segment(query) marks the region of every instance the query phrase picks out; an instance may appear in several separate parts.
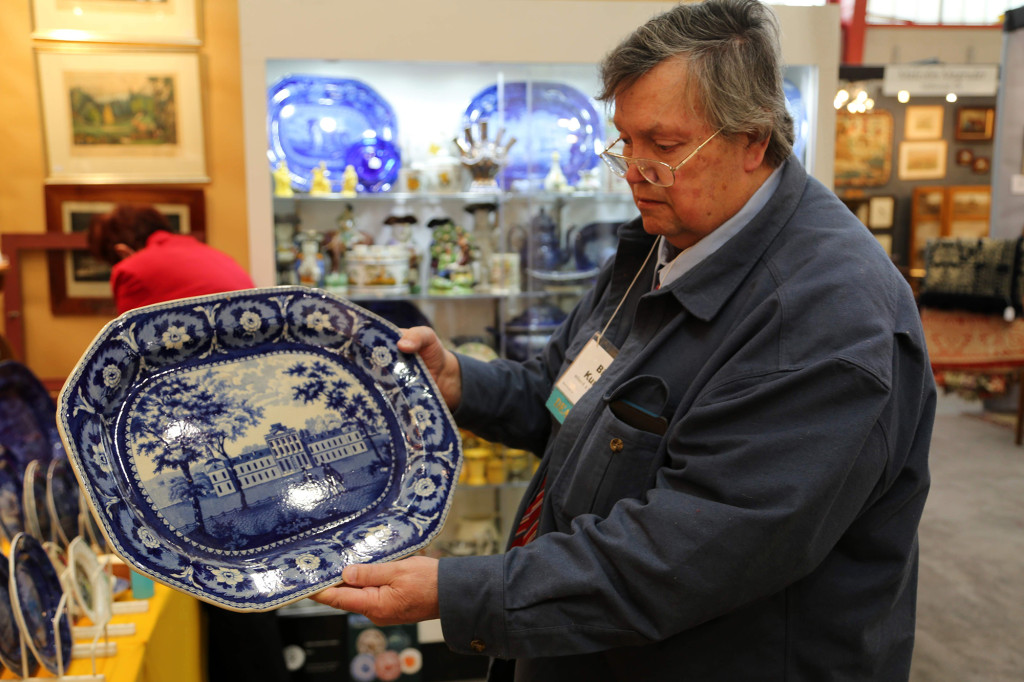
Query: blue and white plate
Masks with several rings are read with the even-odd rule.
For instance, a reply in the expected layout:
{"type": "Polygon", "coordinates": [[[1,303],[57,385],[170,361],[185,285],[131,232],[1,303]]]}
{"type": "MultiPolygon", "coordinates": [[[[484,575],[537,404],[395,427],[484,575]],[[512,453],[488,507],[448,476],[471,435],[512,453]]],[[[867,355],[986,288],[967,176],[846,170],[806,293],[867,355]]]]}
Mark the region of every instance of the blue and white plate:
{"type": "Polygon", "coordinates": [[[49,511],[47,507],[47,486],[46,467],[38,460],[31,460],[26,468],[22,488],[22,497],[25,532],[42,542],[53,539],[54,531],[49,511]]]}
{"type": "Polygon", "coordinates": [[[66,457],[49,463],[46,476],[46,506],[52,528],[51,533],[66,547],[78,535],[79,505],[79,488],[70,464],[66,457]]]}
{"type": "Polygon", "coordinates": [[[398,175],[401,164],[399,150],[393,143],[373,137],[368,137],[352,145],[346,153],[345,162],[353,167],[358,177],[357,192],[385,192],[391,189],[398,175]]]}
{"type": "Polygon", "coordinates": [[[39,667],[37,662],[32,655],[23,656],[21,641],[21,633],[13,609],[10,590],[10,574],[9,561],[7,556],[0,554],[0,663],[14,674],[31,676],[35,674],[39,667]],[[23,668],[27,662],[27,668],[23,668]]]}
{"type": "Polygon", "coordinates": [[[65,456],[55,421],[56,408],[46,389],[34,374],[25,365],[13,360],[0,361],[0,443],[5,451],[4,456],[14,464],[17,476],[21,477],[29,461],[37,459],[45,462],[65,456]]]}
{"type": "Polygon", "coordinates": [[[14,464],[5,458],[0,458],[0,531],[5,541],[9,542],[18,533],[24,530],[24,518],[22,506],[22,478],[16,473],[14,464]]]}
{"type": "Polygon", "coordinates": [[[293,188],[309,192],[312,170],[324,162],[333,187],[338,190],[352,148],[368,138],[375,139],[380,145],[393,144],[398,140],[397,120],[391,105],[372,87],[359,80],[326,76],[301,74],[284,76],[268,89],[268,160],[273,171],[282,160],[287,163],[293,188]]]}
{"type": "Polygon", "coordinates": [[[63,592],[58,574],[40,542],[30,535],[22,533],[15,537],[12,543],[8,564],[10,575],[10,594],[13,613],[24,640],[35,657],[50,673],[59,676],[66,672],[70,664],[72,643],[71,627],[67,616],[60,618],[56,633],[53,624],[63,592]]]}
{"type": "Polygon", "coordinates": [[[586,95],[568,84],[556,82],[531,81],[505,83],[500,96],[498,85],[489,86],[473,97],[462,118],[463,128],[487,120],[491,131],[505,128],[505,140],[515,136],[516,141],[509,151],[507,164],[498,176],[503,188],[518,186],[517,181],[523,181],[531,189],[539,188],[551,167],[553,153],[557,151],[562,171],[571,186],[580,180],[579,171],[595,168],[599,163],[599,154],[604,148],[604,126],[601,118],[586,95]]]}
{"type": "Polygon", "coordinates": [[[248,290],[182,300],[136,309],[107,324],[83,356],[61,393],[58,404],[60,430],[77,475],[115,553],[137,571],[204,600],[233,610],[256,611],[280,607],[338,582],[347,564],[388,561],[424,547],[443,526],[462,459],[458,431],[421,359],[397,350],[398,329],[378,316],[324,291],[295,286],[248,290]]]}

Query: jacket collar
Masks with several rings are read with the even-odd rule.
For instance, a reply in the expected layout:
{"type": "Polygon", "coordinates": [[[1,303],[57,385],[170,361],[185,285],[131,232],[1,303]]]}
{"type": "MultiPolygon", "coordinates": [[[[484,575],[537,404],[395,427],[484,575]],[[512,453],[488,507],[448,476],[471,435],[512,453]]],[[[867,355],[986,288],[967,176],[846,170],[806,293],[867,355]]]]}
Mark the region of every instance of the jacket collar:
{"type": "MultiPolygon", "coordinates": [[[[674,296],[685,309],[699,319],[709,321],[715,316],[744,280],[795,212],[808,180],[806,172],[801,164],[792,157],[784,165],[778,189],[758,214],[731,239],[728,245],[716,251],[686,274],[653,295],[674,296]]],[[[643,231],[641,218],[637,218],[623,226],[619,234],[620,241],[633,256],[616,261],[615,268],[631,269],[631,275],[639,268],[655,238],[643,231]]],[[[652,273],[655,262],[648,264],[645,270],[652,273]]]]}

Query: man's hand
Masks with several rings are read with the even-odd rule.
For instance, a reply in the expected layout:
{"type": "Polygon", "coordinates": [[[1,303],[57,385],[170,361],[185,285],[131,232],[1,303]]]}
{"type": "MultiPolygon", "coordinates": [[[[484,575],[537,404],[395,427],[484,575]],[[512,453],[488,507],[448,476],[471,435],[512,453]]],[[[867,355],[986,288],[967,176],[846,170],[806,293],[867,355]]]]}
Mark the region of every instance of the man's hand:
{"type": "Polygon", "coordinates": [[[313,600],[338,609],[367,616],[374,623],[381,626],[414,623],[439,617],[438,588],[438,561],[424,556],[415,556],[389,563],[353,565],[347,566],[343,572],[343,584],[328,588],[311,596],[313,600]]]}
{"type": "Polygon", "coordinates": [[[403,334],[397,343],[398,350],[408,353],[418,353],[433,377],[447,406],[453,411],[457,408],[461,400],[461,372],[458,360],[453,353],[445,348],[433,330],[425,325],[401,330],[403,334]]]}

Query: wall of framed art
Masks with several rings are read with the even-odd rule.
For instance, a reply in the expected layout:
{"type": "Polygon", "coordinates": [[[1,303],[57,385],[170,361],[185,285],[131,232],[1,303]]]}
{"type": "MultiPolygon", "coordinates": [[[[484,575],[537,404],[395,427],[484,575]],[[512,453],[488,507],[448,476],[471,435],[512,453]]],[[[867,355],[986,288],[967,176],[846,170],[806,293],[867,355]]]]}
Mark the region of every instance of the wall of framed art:
{"type": "MultiPolygon", "coordinates": [[[[907,269],[908,274],[921,275],[921,250],[927,237],[944,235],[942,218],[931,219],[920,202],[926,201],[932,188],[971,187],[990,182],[990,164],[993,153],[993,131],[996,118],[995,97],[961,97],[951,104],[940,97],[913,97],[906,104],[881,92],[882,68],[862,67],[855,82],[860,86],[874,87],[874,108],[867,113],[855,114],[842,110],[837,113],[836,168],[836,193],[881,242],[896,264],[907,269]],[[873,223],[869,209],[872,205],[883,206],[885,227],[879,225],[877,212],[873,223]]],[[[947,206],[942,194],[938,205],[947,206]]]]}
{"type": "MultiPolygon", "coordinates": [[[[160,30],[161,44],[151,44],[143,31],[132,34],[140,40],[104,33],[105,42],[86,40],[74,42],[79,50],[101,52],[114,47],[129,50],[197,54],[202,103],[201,115],[207,184],[147,180],[145,184],[172,189],[203,189],[208,242],[247,267],[248,258],[244,177],[238,171],[244,155],[241,126],[242,115],[238,10],[237,3],[194,0],[177,0],[165,3],[95,2],[89,6],[159,5],[165,8],[194,6],[186,31],[194,37],[180,39],[160,30]]],[[[44,31],[33,12],[42,2],[58,8],[72,4],[46,0],[28,0],[4,3],[4,17],[0,24],[0,55],[5,65],[5,97],[0,98],[0,142],[4,149],[4,163],[0,168],[0,233],[47,235],[46,192],[47,184],[68,185],[71,181],[55,181],[48,176],[47,147],[36,65],[36,51],[65,46],[66,41],[44,31]]],[[[22,328],[25,344],[23,360],[41,378],[64,377],[73,369],[82,352],[111,315],[54,312],[50,288],[51,262],[44,250],[23,250],[19,269],[22,282],[20,304],[13,307],[1,305],[0,330],[7,335],[9,324],[22,328]]],[[[116,24],[107,21],[105,30],[112,31],[116,24]]],[[[144,184],[133,176],[130,184],[144,184]]],[[[83,186],[97,183],[72,181],[83,186]]]]}

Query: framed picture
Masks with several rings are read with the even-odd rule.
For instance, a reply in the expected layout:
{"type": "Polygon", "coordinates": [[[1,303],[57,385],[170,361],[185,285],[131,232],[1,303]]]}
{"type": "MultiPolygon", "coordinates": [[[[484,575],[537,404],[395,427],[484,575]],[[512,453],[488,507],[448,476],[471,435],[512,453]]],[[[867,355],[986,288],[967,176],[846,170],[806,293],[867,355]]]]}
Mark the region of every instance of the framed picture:
{"type": "Polygon", "coordinates": [[[893,227],[895,210],[895,196],[874,196],[869,199],[868,225],[872,230],[881,229],[889,229],[893,227]]]}
{"type": "Polygon", "coordinates": [[[31,0],[33,27],[32,38],[68,41],[90,41],[196,45],[200,44],[197,0],[161,0],[151,1],[129,0],[79,0],[73,3],[66,0],[31,0]]]}
{"type": "MultiPolygon", "coordinates": [[[[195,236],[200,239],[205,239],[205,197],[202,189],[131,185],[48,185],[44,188],[47,233],[71,234],[86,232],[95,216],[108,212],[119,204],[146,204],[154,206],[166,216],[174,231],[195,236]]],[[[47,255],[50,284],[51,307],[55,315],[112,315],[116,313],[110,290],[110,266],[92,257],[88,251],[75,250],[64,253],[51,253],[47,255]]]]}
{"type": "Polygon", "coordinates": [[[974,172],[981,174],[988,173],[990,170],[990,161],[988,157],[983,157],[979,156],[974,158],[971,165],[974,172]]]}
{"type": "Polygon", "coordinates": [[[205,155],[199,58],[195,51],[118,48],[37,49],[36,56],[48,169],[47,182],[132,183],[207,182],[205,155]]]}
{"type": "Polygon", "coordinates": [[[836,188],[883,186],[890,181],[893,138],[893,121],[891,112],[877,110],[861,114],[853,114],[843,111],[836,112],[835,183],[836,188]]]}
{"type": "Polygon", "coordinates": [[[956,164],[963,166],[972,166],[974,159],[974,155],[972,150],[965,148],[960,148],[956,154],[956,164]]]}
{"type": "Polygon", "coordinates": [[[988,217],[991,204],[991,187],[982,185],[956,186],[949,188],[950,204],[949,208],[951,220],[967,217],[988,217]]]}
{"type": "Polygon", "coordinates": [[[946,177],[946,163],[948,146],[946,140],[935,140],[933,141],[913,141],[901,142],[899,146],[898,177],[903,180],[940,179],[946,177]]]}
{"type": "Polygon", "coordinates": [[[994,119],[995,111],[993,107],[962,107],[957,110],[955,136],[957,140],[992,140],[994,133],[994,119]]]}
{"type": "Polygon", "coordinates": [[[944,107],[940,105],[929,105],[925,106],[907,106],[905,114],[904,139],[913,140],[938,139],[942,137],[944,111],[944,107]]]}

